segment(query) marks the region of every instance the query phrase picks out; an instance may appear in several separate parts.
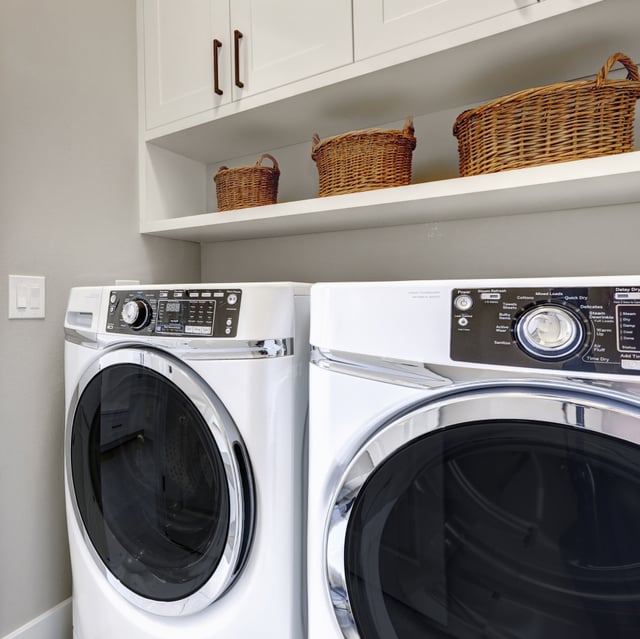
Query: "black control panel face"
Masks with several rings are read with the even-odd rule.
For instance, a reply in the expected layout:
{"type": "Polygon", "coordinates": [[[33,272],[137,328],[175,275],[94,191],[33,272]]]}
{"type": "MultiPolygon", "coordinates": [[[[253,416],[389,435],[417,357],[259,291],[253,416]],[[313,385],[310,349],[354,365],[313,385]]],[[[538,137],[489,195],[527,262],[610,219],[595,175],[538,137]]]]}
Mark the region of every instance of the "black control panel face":
{"type": "Polygon", "coordinates": [[[134,335],[145,335],[191,337],[235,337],[237,333],[242,293],[241,289],[215,289],[191,288],[189,289],[166,289],[114,290],[110,292],[108,316],[106,328],[107,332],[134,335]]]}
{"type": "Polygon", "coordinates": [[[451,359],[455,361],[583,372],[640,375],[640,291],[640,287],[594,287],[453,289],[451,297],[451,359]]]}

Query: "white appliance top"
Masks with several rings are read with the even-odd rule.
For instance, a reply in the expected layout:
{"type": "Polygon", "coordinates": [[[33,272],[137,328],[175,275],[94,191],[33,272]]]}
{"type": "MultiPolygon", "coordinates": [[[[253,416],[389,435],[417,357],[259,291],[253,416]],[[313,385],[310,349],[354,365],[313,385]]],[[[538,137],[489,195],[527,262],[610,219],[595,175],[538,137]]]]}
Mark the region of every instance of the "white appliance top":
{"type": "Polygon", "coordinates": [[[285,338],[293,336],[295,318],[294,297],[308,296],[310,285],[290,282],[268,282],[264,283],[202,283],[159,285],[76,287],[71,290],[65,320],[66,335],[76,332],[89,339],[98,335],[116,339],[156,340],[199,340],[204,338],[226,340],[257,340],[276,337],[285,338]]]}
{"type": "Polygon", "coordinates": [[[322,283],[313,285],[311,295],[311,344],[319,349],[408,362],[476,368],[538,371],[603,379],[640,376],[640,276],[596,276],[586,277],[456,280],[343,283],[322,283]]]}

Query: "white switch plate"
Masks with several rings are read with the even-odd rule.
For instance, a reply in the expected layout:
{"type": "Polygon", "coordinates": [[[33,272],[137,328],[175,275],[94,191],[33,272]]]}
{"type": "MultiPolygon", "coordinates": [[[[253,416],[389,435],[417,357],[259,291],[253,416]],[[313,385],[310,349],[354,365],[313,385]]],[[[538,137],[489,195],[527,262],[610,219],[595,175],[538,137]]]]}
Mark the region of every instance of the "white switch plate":
{"type": "Polygon", "coordinates": [[[45,276],[37,276],[9,275],[9,311],[8,315],[9,319],[18,319],[45,318],[45,276]]]}

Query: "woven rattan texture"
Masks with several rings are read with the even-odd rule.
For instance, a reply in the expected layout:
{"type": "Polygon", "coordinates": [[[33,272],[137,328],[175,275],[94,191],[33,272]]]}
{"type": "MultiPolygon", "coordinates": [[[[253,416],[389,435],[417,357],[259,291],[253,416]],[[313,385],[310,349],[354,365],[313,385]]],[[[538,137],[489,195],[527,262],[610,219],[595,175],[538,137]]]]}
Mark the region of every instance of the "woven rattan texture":
{"type": "Polygon", "coordinates": [[[369,129],[342,134],[321,141],[317,134],[313,137],[312,158],[316,163],[319,179],[319,197],[350,193],[388,187],[408,185],[411,181],[412,153],[416,145],[412,120],[409,116],[402,131],[396,130],[369,129]]]}
{"type": "Polygon", "coordinates": [[[270,154],[263,154],[253,166],[233,168],[221,167],[214,177],[216,189],[218,211],[222,211],[273,204],[277,202],[278,185],[280,173],[276,160],[270,154]],[[274,167],[262,166],[262,162],[266,157],[273,162],[274,167]]]}
{"type": "Polygon", "coordinates": [[[633,128],[635,104],[640,96],[640,85],[637,66],[625,55],[618,53],[609,58],[594,80],[563,82],[543,87],[525,90],[496,100],[477,108],[465,111],[456,120],[453,131],[458,140],[460,175],[466,176],[633,151],[633,128]],[[628,71],[627,80],[608,80],[607,75],[614,64],[620,61],[628,71]]]}

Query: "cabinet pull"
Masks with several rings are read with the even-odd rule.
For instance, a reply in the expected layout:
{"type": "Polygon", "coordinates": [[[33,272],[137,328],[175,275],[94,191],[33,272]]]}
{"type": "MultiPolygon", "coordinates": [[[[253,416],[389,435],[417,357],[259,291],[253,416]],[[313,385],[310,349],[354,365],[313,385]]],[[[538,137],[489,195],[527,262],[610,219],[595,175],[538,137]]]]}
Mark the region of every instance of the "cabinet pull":
{"type": "Polygon", "coordinates": [[[213,39],[213,60],[214,82],[214,92],[218,95],[223,95],[223,91],[219,85],[219,58],[218,49],[222,46],[222,42],[217,39],[213,39]]]}
{"type": "Polygon", "coordinates": [[[240,79],[239,49],[239,43],[243,35],[237,28],[234,32],[234,54],[235,62],[234,60],[235,74],[235,85],[240,88],[244,88],[244,83],[240,79]]]}

